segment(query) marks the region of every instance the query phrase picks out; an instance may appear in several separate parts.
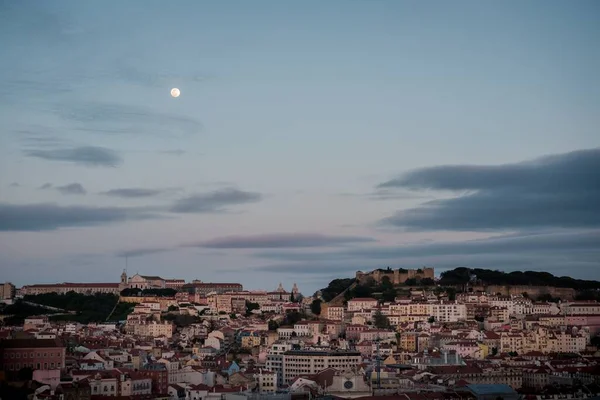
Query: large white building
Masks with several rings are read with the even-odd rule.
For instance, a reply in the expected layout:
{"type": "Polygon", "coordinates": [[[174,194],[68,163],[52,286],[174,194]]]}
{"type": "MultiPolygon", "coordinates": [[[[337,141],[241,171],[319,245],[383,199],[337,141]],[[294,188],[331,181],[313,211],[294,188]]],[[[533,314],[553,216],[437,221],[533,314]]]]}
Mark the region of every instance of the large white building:
{"type": "Polygon", "coordinates": [[[362,359],[360,353],[356,351],[326,351],[304,350],[288,350],[283,355],[283,379],[284,383],[289,384],[292,379],[300,375],[312,375],[328,368],[334,368],[340,370],[349,370],[354,369],[360,364],[362,359]]]}

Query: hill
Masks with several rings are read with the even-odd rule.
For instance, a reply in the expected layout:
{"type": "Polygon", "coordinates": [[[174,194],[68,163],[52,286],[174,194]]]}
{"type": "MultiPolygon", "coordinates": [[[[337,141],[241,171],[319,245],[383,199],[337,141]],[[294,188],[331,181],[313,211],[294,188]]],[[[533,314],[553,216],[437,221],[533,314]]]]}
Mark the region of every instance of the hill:
{"type": "Polygon", "coordinates": [[[572,288],[580,291],[585,290],[593,290],[600,289],[600,281],[574,279],[566,276],[558,277],[548,272],[524,271],[502,272],[503,271],[485,269],[460,267],[455,269],[443,272],[438,283],[441,285],[451,286],[456,285],[465,285],[469,283],[475,283],[483,285],[508,285],[543,286],[561,288],[572,288]]]}
{"type": "Polygon", "coordinates": [[[36,295],[28,295],[3,309],[2,314],[11,316],[5,320],[5,324],[21,324],[25,318],[34,315],[49,314],[51,320],[60,321],[71,321],[83,323],[98,322],[105,322],[109,316],[111,321],[123,320],[132,310],[135,304],[129,303],[118,303],[119,297],[112,294],[104,294],[86,295],[73,292],[63,294],[52,293],[36,295]],[[44,308],[44,306],[49,307],[55,309],[44,308]]]}

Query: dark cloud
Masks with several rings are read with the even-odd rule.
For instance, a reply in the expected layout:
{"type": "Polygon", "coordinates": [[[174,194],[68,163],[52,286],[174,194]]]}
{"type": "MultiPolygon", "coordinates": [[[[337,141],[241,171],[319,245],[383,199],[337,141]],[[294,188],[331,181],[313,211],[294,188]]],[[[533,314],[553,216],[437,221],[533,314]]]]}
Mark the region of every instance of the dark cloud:
{"type": "Polygon", "coordinates": [[[375,240],[367,237],[347,236],[332,236],[310,233],[278,233],[272,234],[245,236],[233,236],[217,238],[204,242],[188,245],[207,248],[226,248],[233,249],[256,248],[292,248],[315,247],[324,247],[341,245],[353,243],[357,243],[374,242],[375,240]]]}
{"type": "Polygon", "coordinates": [[[405,246],[356,248],[327,252],[264,252],[255,254],[261,258],[268,258],[289,261],[313,261],[359,259],[392,260],[410,257],[487,254],[546,253],[562,252],[563,254],[586,251],[600,251],[600,230],[581,232],[544,233],[536,234],[503,236],[485,239],[456,242],[429,243],[405,246]]]}
{"type": "Polygon", "coordinates": [[[50,183],[46,183],[44,184],[38,188],[41,190],[44,190],[52,188],[53,185],[50,183]]]}
{"type": "Polygon", "coordinates": [[[408,191],[409,190],[402,191],[387,189],[378,189],[374,191],[369,193],[342,193],[341,196],[348,197],[354,197],[363,198],[369,200],[378,200],[382,201],[389,200],[408,200],[421,199],[432,198],[432,196],[414,192],[408,191]]]}
{"type": "Polygon", "coordinates": [[[78,130],[108,134],[120,134],[127,133],[148,135],[153,134],[169,134],[171,137],[176,134],[194,134],[200,132],[203,125],[195,119],[185,116],[165,113],[152,109],[122,104],[98,103],[87,103],[74,106],[62,106],[57,109],[60,117],[76,124],[78,130]]]}
{"type": "Polygon", "coordinates": [[[491,166],[442,166],[415,170],[401,177],[383,183],[378,187],[388,189],[395,188],[419,190],[428,189],[438,190],[469,191],[464,195],[448,199],[429,201],[418,207],[401,211],[383,220],[384,224],[415,230],[460,230],[465,231],[546,228],[600,227],[600,148],[544,157],[528,162],[491,166]]]}
{"type": "Polygon", "coordinates": [[[79,227],[101,225],[118,222],[156,218],[161,217],[151,210],[113,207],[62,206],[50,203],[19,205],[0,203],[0,231],[45,231],[68,227],[79,227]]]}
{"type": "Polygon", "coordinates": [[[81,184],[77,183],[72,183],[67,185],[58,187],[55,189],[58,191],[62,194],[67,195],[84,195],[88,192],[86,190],[81,184]]]}
{"type": "Polygon", "coordinates": [[[157,189],[135,188],[121,188],[117,189],[112,189],[101,193],[101,194],[114,197],[129,198],[136,198],[153,197],[165,192],[166,190],[157,189]]]}
{"type": "Polygon", "coordinates": [[[15,188],[17,188],[21,186],[18,182],[14,182],[10,184],[10,187],[15,188]]]}
{"type": "Polygon", "coordinates": [[[142,248],[126,250],[120,251],[115,254],[118,257],[138,257],[155,254],[162,253],[174,250],[174,248],[162,247],[157,247],[153,248],[142,248]]]}
{"type": "Polygon", "coordinates": [[[179,200],[173,204],[169,211],[176,213],[206,213],[226,211],[227,207],[237,205],[257,202],[261,200],[263,196],[259,193],[243,191],[233,188],[226,188],[207,193],[196,194],[179,200]]]}
{"type": "Polygon", "coordinates": [[[444,269],[466,266],[507,270],[547,270],[559,275],[571,274],[586,278],[597,278],[597,272],[600,268],[600,230],[582,232],[567,232],[548,234],[515,235],[453,243],[435,243],[406,246],[355,248],[324,252],[312,252],[274,251],[257,253],[256,257],[277,260],[286,264],[276,264],[258,267],[260,271],[274,272],[289,269],[304,273],[325,274],[334,271],[349,272],[393,265],[407,267],[417,267],[428,265],[444,269]]]}
{"type": "Polygon", "coordinates": [[[121,157],[114,151],[103,147],[86,146],[69,148],[45,150],[28,150],[24,153],[30,157],[34,157],[49,160],[70,162],[82,165],[94,167],[114,167],[120,164],[122,161],[121,157]]]}

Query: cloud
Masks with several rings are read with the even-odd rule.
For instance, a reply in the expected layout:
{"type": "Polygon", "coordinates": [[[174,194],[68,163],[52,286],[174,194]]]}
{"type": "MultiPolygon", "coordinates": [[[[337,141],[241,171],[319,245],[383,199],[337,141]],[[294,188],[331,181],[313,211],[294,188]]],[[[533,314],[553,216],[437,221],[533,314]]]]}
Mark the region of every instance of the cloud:
{"type": "Polygon", "coordinates": [[[114,197],[129,198],[138,198],[151,197],[156,196],[166,191],[166,189],[157,189],[135,188],[120,188],[118,189],[112,189],[101,193],[101,194],[114,197]]]}
{"type": "Polygon", "coordinates": [[[557,274],[563,275],[567,271],[590,277],[600,269],[600,229],[581,232],[568,232],[503,236],[492,238],[459,242],[447,242],[415,245],[353,248],[322,252],[277,251],[261,252],[254,254],[259,258],[277,260],[287,264],[276,264],[258,267],[257,270],[269,272],[282,271],[286,268],[302,273],[324,274],[339,270],[340,272],[362,270],[390,265],[395,265],[415,267],[426,265],[443,268],[453,268],[459,266],[475,266],[484,268],[549,270],[555,270],[557,274]]]}
{"type": "Polygon", "coordinates": [[[412,230],[444,230],[473,231],[545,228],[587,228],[600,226],[600,148],[543,157],[533,161],[495,166],[441,166],[415,170],[395,179],[382,183],[377,187],[387,189],[396,188],[416,190],[430,189],[435,190],[468,191],[467,193],[453,198],[430,201],[417,207],[401,211],[380,221],[384,224],[412,230]]]}
{"type": "Polygon", "coordinates": [[[9,185],[9,186],[13,188],[17,188],[21,186],[18,182],[14,182],[9,185]]]}
{"type": "Polygon", "coordinates": [[[120,251],[115,254],[118,257],[138,257],[155,254],[162,253],[174,250],[174,248],[162,247],[158,247],[154,248],[142,248],[126,250],[120,251]]]}
{"type": "Polygon", "coordinates": [[[159,154],[169,155],[180,156],[184,155],[186,152],[186,151],[179,149],[176,149],[172,150],[165,150],[159,151],[159,154]]]}
{"type": "Polygon", "coordinates": [[[178,134],[196,134],[202,130],[202,124],[194,118],[180,115],[164,113],[153,109],[123,104],[99,103],[86,103],[73,106],[62,106],[56,110],[60,117],[76,124],[78,130],[108,134],[120,134],[127,133],[148,135],[153,134],[168,134],[172,136],[178,134]]]}
{"type": "Polygon", "coordinates": [[[34,157],[54,161],[61,161],[70,162],[91,167],[115,167],[122,162],[121,157],[114,151],[103,147],[87,146],[80,147],[44,150],[28,150],[24,153],[30,157],[34,157]]]}
{"type": "Polygon", "coordinates": [[[85,189],[81,184],[77,183],[73,183],[63,186],[57,187],[56,190],[65,195],[83,195],[87,193],[85,189]]]}
{"type": "Polygon", "coordinates": [[[50,183],[46,183],[44,184],[37,189],[44,190],[52,188],[53,185],[50,183]]]}
{"type": "Polygon", "coordinates": [[[60,228],[93,226],[126,221],[158,218],[161,216],[148,209],[141,209],[110,207],[64,206],[48,203],[44,203],[20,205],[0,203],[0,231],[44,231],[55,230],[60,228]]]}
{"type": "Polygon", "coordinates": [[[341,245],[355,243],[363,243],[376,241],[374,239],[366,237],[348,236],[332,236],[310,233],[278,233],[272,234],[245,236],[232,236],[217,238],[204,242],[188,245],[191,246],[208,248],[237,249],[260,248],[294,248],[317,247],[324,247],[341,245]]]}
{"type": "Polygon", "coordinates": [[[420,244],[405,246],[391,246],[354,248],[328,252],[268,252],[256,253],[257,257],[283,260],[288,261],[311,261],[361,259],[390,260],[399,259],[403,257],[444,256],[451,255],[494,254],[536,253],[590,251],[596,250],[600,251],[600,230],[595,230],[581,232],[541,233],[535,234],[502,236],[484,239],[456,242],[444,242],[420,244]]]}
{"type": "Polygon", "coordinates": [[[209,213],[226,211],[227,206],[237,205],[257,202],[262,199],[262,195],[259,193],[243,191],[233,188],[226,188],[207,193],[196,194],[179,200],[173,204],[169,211],[176,213],[209,213]]]}

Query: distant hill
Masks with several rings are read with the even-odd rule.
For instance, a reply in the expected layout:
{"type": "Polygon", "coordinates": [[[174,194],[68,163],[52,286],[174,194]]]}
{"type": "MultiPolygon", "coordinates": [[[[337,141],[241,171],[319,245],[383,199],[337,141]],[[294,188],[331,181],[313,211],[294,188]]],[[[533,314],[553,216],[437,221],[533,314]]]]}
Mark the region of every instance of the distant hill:
{"type": "Polygon", "coordinates": [[[484,285],[518,285],[543,286],[561,288],[572,288],[580,291],[600,289],[600,281],[574,279],[567,276],[558,277],[548,272],[524,271],[502,272],[503,271],[485,269],[460,267],[455,269],[443,272],[438,283],[443,286],[464,285],[468,283],[476,283],[484,285]]]}
{"type": "MultiPolygon", "coordinates": [[[[559,278],[547,272],[525,271],[504,272],[496,270],[460,267],[442,273],[437,285],[448,287],[463,286],[469,283],[486,286],[490,285],[513,286],[539,286],[574,289],[580,293],[588,291],[587,296],[578,296],[579,299],[594,299],[600,297],[596,291],[600,289],[600,281],[582,280],[564,276],[559,278]]],[[[345,291],[345,300],[356,297],[368,297],[373,296],[388,301],[403,290],[401,285],[390,285],[389,280],[380,282],[372,280],[370,284],[368,280],[355,285],[351,290],[346,290],[359,281],[355,278],[342,278],[331,281],[328,286],[319,291],[323,300],[329,302],[345,291]]],[[[410,279],[405,282],[405,286],[433,286],[433,280],[427,279],[410,279]]],[[[386,273],[386,270],[379,270],[386,273]]],[[[361,275],[365,274],[359,271],[361,275]]]]}

